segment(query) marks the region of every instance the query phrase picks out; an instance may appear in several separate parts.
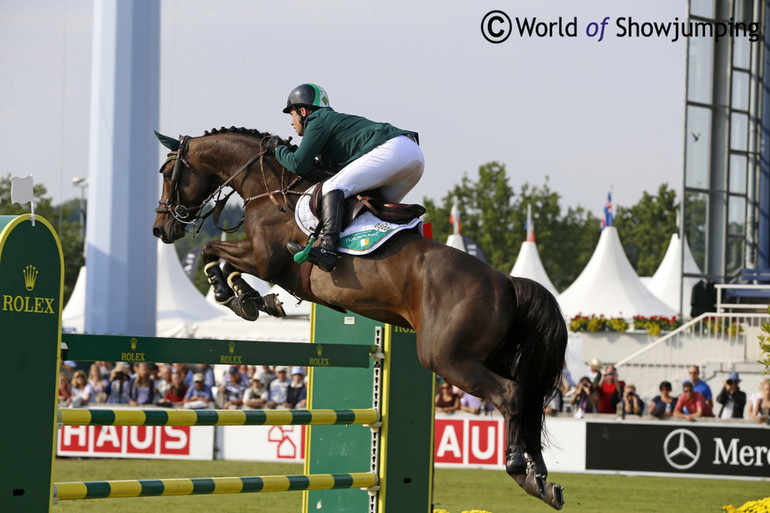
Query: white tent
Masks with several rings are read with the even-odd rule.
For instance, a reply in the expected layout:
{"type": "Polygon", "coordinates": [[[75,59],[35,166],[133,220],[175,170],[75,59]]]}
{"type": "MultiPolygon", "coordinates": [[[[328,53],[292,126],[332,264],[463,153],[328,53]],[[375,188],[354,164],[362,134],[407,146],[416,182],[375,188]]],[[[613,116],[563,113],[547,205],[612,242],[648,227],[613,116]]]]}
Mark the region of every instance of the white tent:
{"type": "Polygon", "coordinates": [[[565,317],[570,318],[580,313],[584,315],[603,315],[607,317],[622,317],[630,320],[635,315],[651,316],[655,315],[672,316],[678,312],[659,299],[647,289],[637,275],[624,253],[616,228],[608,225],[602,232],[598,245],[587,265],[572,285],[559,295],[558,299],[565,317]]]}
{"type": "Polygon", "coordinates": [[[697,282],[698,278],[684,278],[683,288],[679,289],[682,278],[682,259],[684,250],[684,269],[686,273],[700,274],[700,270],[693,257],[685,238],[683,245],[678,234],[674,233],[663,259],[655,274],[650,278],[643,281],[649,290],[669,306],[679,312],[681,296],[683,298],[682,313],[687,316],[690,310],[690,301],[692,288],[697,282]]]}
{"type": "Polygon", "coordinates": [[[554,296],[558,296],[558,292],[552,283],[545,270],[538,253],[535,242],[529,241],[523,241],[516,261],[510,273],[513,276],[528,278],[538,282],[551,292],[554,296]]]}
{"type": "MultiPolygon", "coordinates": [[[[309,340],[309,321],[306,317],[291,319],[272,319],[263,314],[256,322],[250,322],[238,318],[230,310],[208,302],[194,286],[182,269],[180,262],[172,245],[166,245],[159,242],[158,251],[157,323],[156,334],[160,337],[228,338],[246,340],[270,340],[303,342],[309,340]]],[[[74,290],[63,312],[62,329],[69,332],[84,332],[85,294],[87,270],[84,266],[80,271],[74,290]]]]}

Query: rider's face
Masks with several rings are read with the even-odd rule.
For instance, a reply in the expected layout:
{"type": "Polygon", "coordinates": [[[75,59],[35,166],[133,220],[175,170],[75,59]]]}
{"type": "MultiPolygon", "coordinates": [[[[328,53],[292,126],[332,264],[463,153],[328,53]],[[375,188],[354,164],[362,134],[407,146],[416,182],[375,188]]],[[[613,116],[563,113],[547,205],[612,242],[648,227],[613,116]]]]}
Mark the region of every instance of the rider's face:
{"type": "MultiPolygon", "coordinates": [[[[304,128],[301,122],[301,116],[306,114],[303,112],[299,112],[295,109],[290,111],[291,117],[291,123],[297,135],[302,136],[304,132],[304,128]]],[[[300,111],[304,111],[307,110],[303,107],[300,107],[300,111]]]]}

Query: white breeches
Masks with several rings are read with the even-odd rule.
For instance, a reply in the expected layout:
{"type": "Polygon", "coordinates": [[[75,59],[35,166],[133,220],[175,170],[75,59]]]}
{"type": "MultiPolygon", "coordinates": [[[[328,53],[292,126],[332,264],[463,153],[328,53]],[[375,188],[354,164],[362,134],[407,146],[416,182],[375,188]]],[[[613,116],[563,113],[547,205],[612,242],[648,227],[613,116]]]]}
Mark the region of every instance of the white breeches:
{"type": "Polygon", "coordinates": [[[417,183],[421,177],[424,169],[424,156],[419,146],[410,138],[402,135],[389,140],[350,163],[323,184],[323,196],[333,190],[342,190],[346,198],[361,192],[377,188],[381,188],[384,199],[388,202],[399,202],[417,183]]]}

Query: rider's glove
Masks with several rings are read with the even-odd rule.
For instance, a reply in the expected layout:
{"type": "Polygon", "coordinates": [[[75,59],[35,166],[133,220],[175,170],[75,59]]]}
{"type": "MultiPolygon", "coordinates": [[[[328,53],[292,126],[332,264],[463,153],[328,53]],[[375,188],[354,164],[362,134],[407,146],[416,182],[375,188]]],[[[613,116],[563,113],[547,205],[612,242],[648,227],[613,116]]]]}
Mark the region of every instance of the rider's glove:
{"type": "Polygon", "coordinates": [[[266,142],[264,147],[266,152],[270,153],[274,153],[278,146],[289,146],[291,138],[287,140],[285,140],[278,136],[271,136],[266,142]]]}

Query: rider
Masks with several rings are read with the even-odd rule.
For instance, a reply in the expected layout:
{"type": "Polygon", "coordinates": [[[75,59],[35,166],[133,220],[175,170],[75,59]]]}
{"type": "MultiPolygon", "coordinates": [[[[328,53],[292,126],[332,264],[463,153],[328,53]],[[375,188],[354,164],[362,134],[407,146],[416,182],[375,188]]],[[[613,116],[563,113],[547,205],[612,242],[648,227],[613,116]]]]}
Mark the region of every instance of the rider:
{"type": "MultiPolygon", "coordinates": [[[[298,135],[304,137],[298,147],[289,146],[287,142],[275,135],[268,140],[266,149],[274,152],[279,163],[290,171],[300,175],[306,174],[317,156],[323,166],[336,174],[322,184],[322,228],[319,244],[310,251],[307,259],[324,271],[331,272],[335,267],[343,213],[343,199],[367,190],[380,188],[386,202],[398,202],[416,185],[423,173],[424,158],[415,133],[397,128],[387,123],[374,122],[359,116],[338,113],[331,108],[326,90],[315,84],[308,83],[297,86],[290,92],[284,113],[291,114],[291,123],[298,135]]],[[[286,247],[293,255],[304,249],[299,243],[289,242],[286,247]]]]}

